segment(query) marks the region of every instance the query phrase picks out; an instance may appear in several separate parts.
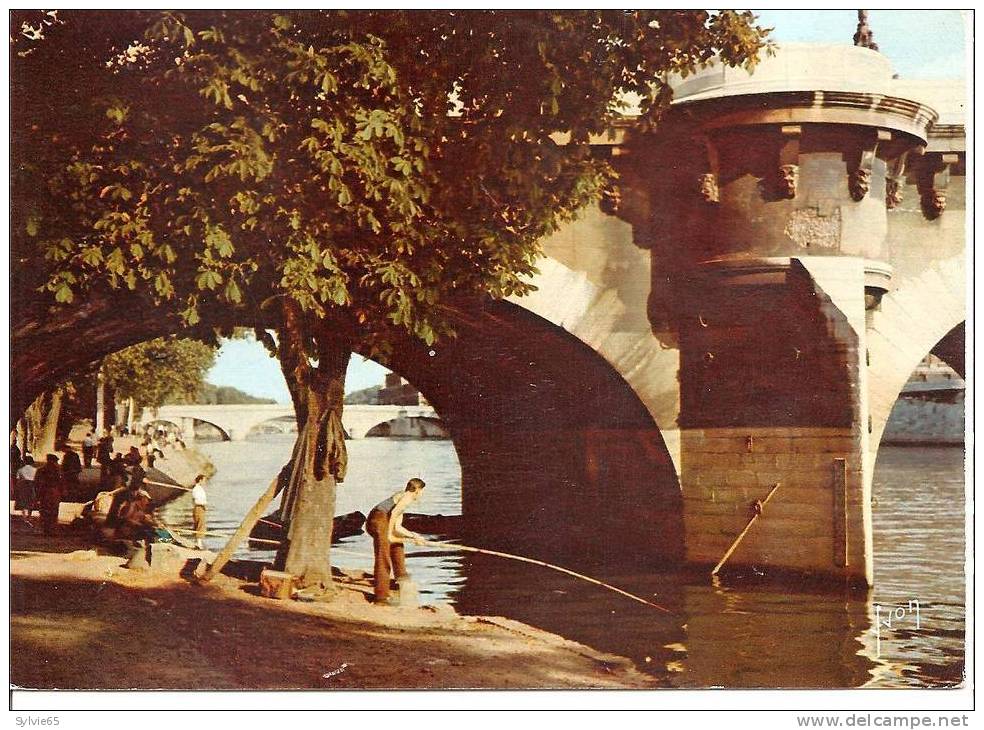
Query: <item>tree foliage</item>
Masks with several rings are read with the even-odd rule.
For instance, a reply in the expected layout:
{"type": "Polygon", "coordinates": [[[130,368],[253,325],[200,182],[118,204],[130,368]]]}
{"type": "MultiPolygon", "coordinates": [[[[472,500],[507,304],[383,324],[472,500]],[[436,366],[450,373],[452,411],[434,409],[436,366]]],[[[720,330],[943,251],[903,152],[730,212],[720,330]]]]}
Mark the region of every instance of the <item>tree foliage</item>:
{"type": "Polygon", "coordinates": [[[46,264],[32,283],[68,305],[94,287],[126,288],[179,310],[189,324],[215,306],[252,311],[277,297],[289,297],[305,312],[355,323],[389,322],[428,342],[449,331],[441,313],[448,297],[480,293],[499,297],[524,292],[537,255],[537,241],[598,195],[614,175],[604,155],[592,154],[588,137],[608,131],[620,118],[626,93],[635,94],[645,122],[655,122],[669,101],[668,74],[689,72],[718,52],[730,63],[752,64],[764,41],[749,14],[672,11],[301,12],[287,13],[205,11],[185,13],[63,13],[15,42],[15,207],[16,252],[46,264]],[[571,134],[565,146],[554,142],[558,133],[571,134]]]}
{"type": "Polygon", "coordinates": [[[205,343],[189,339],[170,339],[160,338],[124,349],[105,358],[102,367],[108,384],[113,388],[117,399],[133,398],[137,407],[159,407],[169,401],[194,401],[196,395],[205,387],[205,376],[214,363],[215,349],[205,343]]]}

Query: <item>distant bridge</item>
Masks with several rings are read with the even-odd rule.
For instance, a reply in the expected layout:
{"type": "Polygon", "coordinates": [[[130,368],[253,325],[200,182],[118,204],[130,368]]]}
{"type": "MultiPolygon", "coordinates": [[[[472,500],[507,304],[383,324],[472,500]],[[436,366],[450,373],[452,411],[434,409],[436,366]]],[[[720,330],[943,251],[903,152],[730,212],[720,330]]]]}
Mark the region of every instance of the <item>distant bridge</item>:
{"type": "MultiPolygon", "coordinates": [[[[236,441],[245,439],[252,429],[264,423],[294,417],[294,411],[292,405],[266,404],[248,404],[244,405],[168,405],[155,409],[144,408],[139,425],[144,426],[155,421],[164,421],[173,423],[181,428],[186,438],[193,438],[195,420],[210,424],[221,431],[226,439],[236,441]]],[[[436,411],[431,406],[385,405],[345,405],[342,421],[347,435],[354,439],[362,439],[375,427],[398,419],[417,418],[439,421],[436,411]]]]}

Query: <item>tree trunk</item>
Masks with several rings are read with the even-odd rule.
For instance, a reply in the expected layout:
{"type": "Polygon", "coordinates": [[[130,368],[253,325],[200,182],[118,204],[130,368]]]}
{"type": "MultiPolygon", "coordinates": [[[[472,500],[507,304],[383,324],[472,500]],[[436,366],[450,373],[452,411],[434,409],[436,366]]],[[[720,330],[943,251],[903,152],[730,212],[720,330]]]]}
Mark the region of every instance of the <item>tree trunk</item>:
{"type": "Polygon", "coordinates": [[[352,349],[348,340],[312,325],[293,304],[284,303],[284,324],[279,334],[279,359],[292,396],[298,423],[298,437],[291,466],[291,473],[281,507],[287,539],[278,556],[278,567],[295,576],[299,587],[326,591],[331,589],[330,550],[336,499],[336,485],[345,478],[346,454],[341,418],[343,407],[345,376],[352,349]]]}
{"type": "Polygon", "coordinates": [[[47,403],[47,410],[43,422],[40,442],[38,447],[39,453],[46,454],[55,451],[57,446],[58,426],[61,411],[63,395],[63,390],[59,387],[51,393],[47,403]]]}
{"type": "Polygon", "coordinates": [[[25,419],[22,417],[16,422],[16,436],[17,442],[23,454],[29,453],[27,427],[25,419]]]}
{"type": "Polygon", "coordinates": [[[105,377],[101,368],[97,375],[97,391],[96,400],[95,431],[96,437],[99,438],[103,436],[105,427],[105,377]]]}
{"type": "Polygon", "coordinates": [[[58,424],[61,411],[62,397],[62,390],[59,386],[54,391],[43,393],[37,397],[24,414],[25,430],[25,444],[27,452],[32,454],[38,462],[43,461],[46,454],[54,451],[56,447],[58,424]]]}

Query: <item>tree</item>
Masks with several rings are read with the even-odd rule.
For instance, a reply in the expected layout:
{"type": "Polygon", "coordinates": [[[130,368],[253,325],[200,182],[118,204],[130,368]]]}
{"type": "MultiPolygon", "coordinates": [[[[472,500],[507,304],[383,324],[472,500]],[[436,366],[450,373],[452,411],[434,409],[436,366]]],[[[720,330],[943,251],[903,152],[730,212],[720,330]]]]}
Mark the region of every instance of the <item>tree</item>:
{"type": "Polygon", "coordinates": [[[104,358],[102,369],[108,384],[113,388],[118,399],[133,399],[136,408],[157,408],[172,399],[191,399],[205,386],[205,377],[215,361],[215,347],[196,340],[160,338],[130,347],[104,358]]]}
{"type": "Polygon", "coordinates": [[[179,397],[169,398],[168,403],[190,403],[216,405],[239,404],[276,404],[276,399],[255,396],[230,386],[218,386],[205,382],[199,390],[190,398],[179,397]]]}
{"type": "Polygon", "coordinates": [[[47,453],[53,452],[58,444],[58,428],[66,386],[62,385],[38,396],[25,411],[22,421],[21,428],[23,432],[22,443],[24,453],[31,453],[42,459],[47,453]]]}
{"type": "Polygon", "coordinates": [[[340,421],[347,361],[356,342],[384,361],[397,329],[428,343],[453,335],[446,312],[457,299],[527,293],[541,239],[610,187],[616,177],[604,154],[594,154],[588,140],[611,129],[634,94],[644,126],[656,124],[670,101],[669,73],[688,73],[719,52],[726,63],[752,66],[765,36],[749,13],[692,11],[205,12],[101,14],[98,28],[87,13],[33,16],[31,33],[15,38],[13,129],[17,132],[12,237],[15,260],[46,262],[23,280],[66,306],[128,292],[179,314],[190,327],[223,313],[237,324],[252,324],[281,362],[298,418],[299,435],[284,503],[290,526],[284,566],[305,585],[329,585],[328,553],[336,482],[344,478],[346,459],[340,421]]]}

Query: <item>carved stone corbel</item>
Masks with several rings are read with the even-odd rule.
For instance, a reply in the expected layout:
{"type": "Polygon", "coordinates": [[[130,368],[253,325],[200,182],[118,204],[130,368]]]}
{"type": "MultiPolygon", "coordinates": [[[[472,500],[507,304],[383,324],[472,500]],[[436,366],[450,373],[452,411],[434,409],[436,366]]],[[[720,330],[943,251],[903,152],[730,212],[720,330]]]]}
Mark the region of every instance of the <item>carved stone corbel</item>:
{"type": "Polygon", "coordinates": [[[781,129],[783,140],[780,150],[776,184],[776,192],[779,198],[792,199],[796,197],[799,179],[799,156],[801,129],[800,125],[784,125],[781,129]]]}
{"type": "Polygon", "coordinates": [[[719,187],[718,183],[719,165],[718,150],[708,135],[702,134],[694,137],[694,141],[704,148],[706,155],[706,172],[698,176],[697,183],[697,191],[705,204],[715,204],[719,202],[719,187]]]}
{"type": "Polygon", "coordinates": [[[706,204],[715,204],[719,202],[719,191],[717,179],[717,175],[713,173],[706,173],[699,176],[698,181],[698,186],[699,194],[706,204]]]}
{"type": "Polygon", "coordinates": [[[777,173],[777,192],[780,198],[793,199],[796,197],[799,179],[799,166],[795,164],[784,164],[779,167],[777,173]]]}
{"type": "Polygon", "coordinates": [[[903,201],[903,190],[907,168],[911,160],[922,156],[925,152],[925,147],[921,146],[915,148],[903,150],[888,166],[886,181],[886,193],[885,200],[886,208],[890,210],[897,208],[903,201]]]}
{"type": "Polygon", "coordinates": [[[870,189],[871,179],[871,171],[870,166],[859,166],[853,171],[849,177],[849,190],[851,197],[854,201],[859,202],[865,198],[870,189]]]}
{"type": "Polygon", "coordinates": [[[958,154],[949,153],[929,153],[922,156],[922,171],[918,178],[921,205],[924,215],[931,220],[938,218],[945,211],[947,202],[946,195],[950,174],[950,167],[959,160],[958,154]]]}
{"type": "Polygon", "coordinates": [[[898,177],[890,177],[886,179],[886,197],[885,201],[887,209],[892,210],[899,206],[903,200],[902,186],[898,177]]]}
{"type": "Polygon", "coordinates": [[[944,189],[932,188],[921,195],[921,202],[924,214],[928,219],[932,220],[937,218],[946,210],[946,193],[944,189]]]}
{"type": "Polygon", "coordinates": [[[870,190],[873,164],[877,156],[879,143],[892,141],[891,131],[879,129],[861,144],[857,152],[858,162],[849,175],[848,184],[850,196],[854,201],[859,202],[865,198],[870,190]]]}

